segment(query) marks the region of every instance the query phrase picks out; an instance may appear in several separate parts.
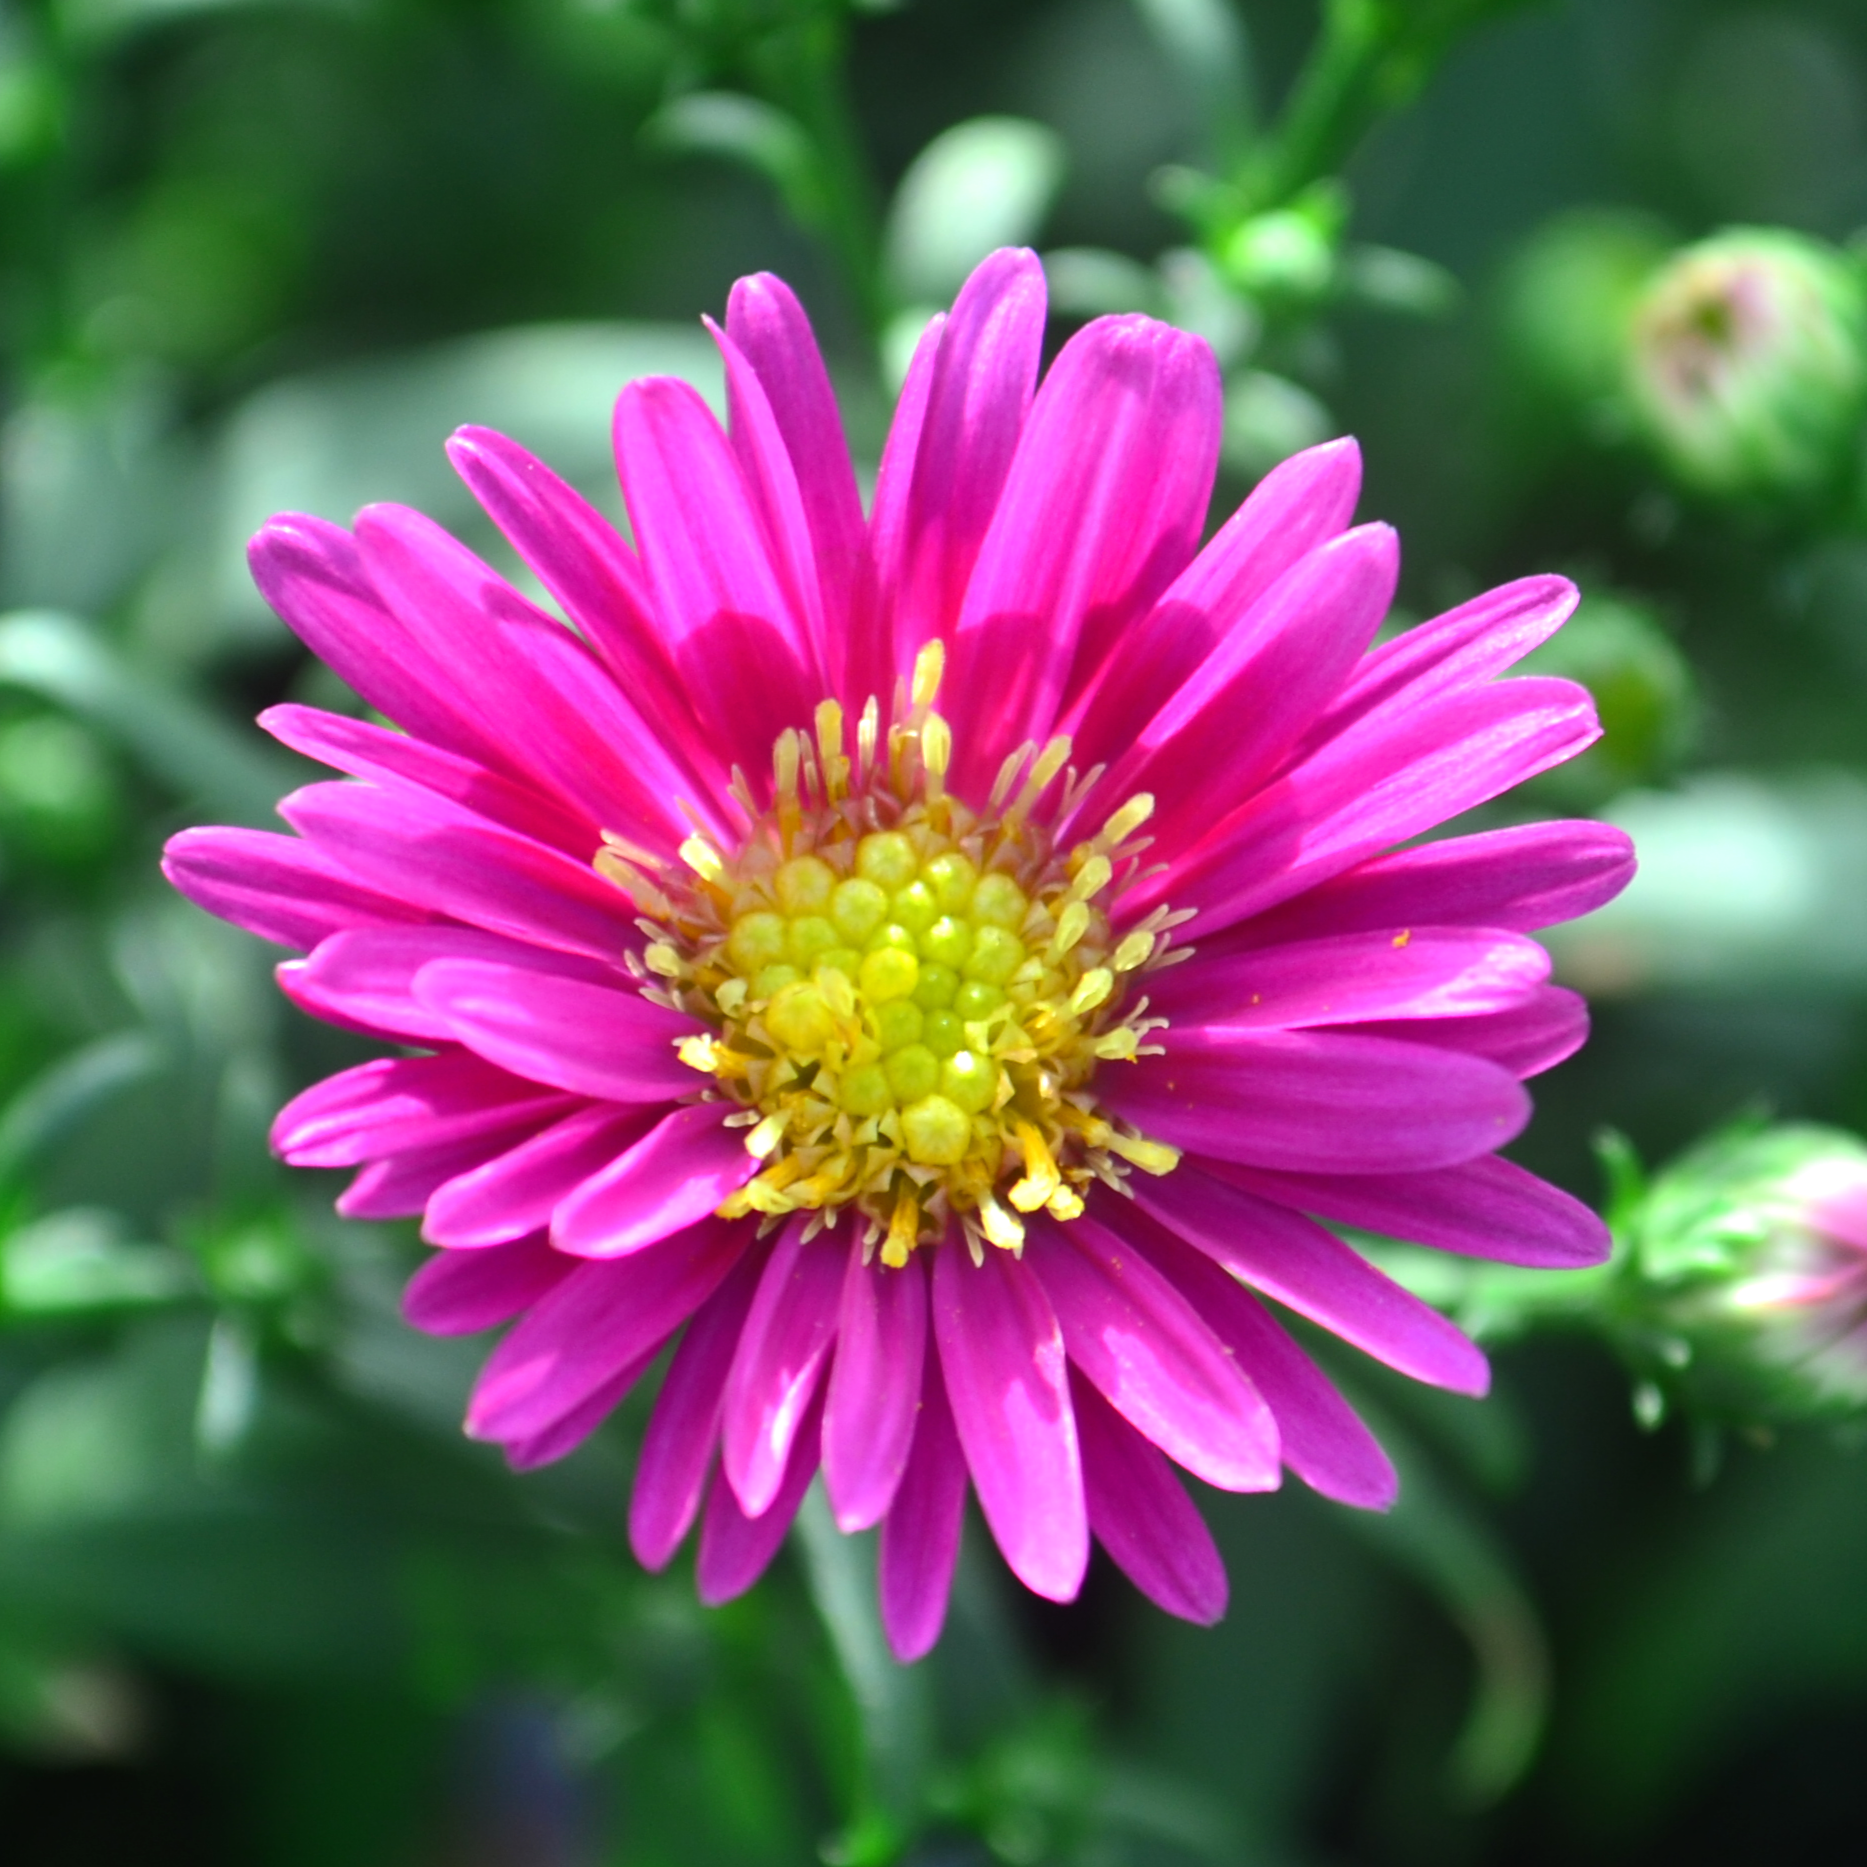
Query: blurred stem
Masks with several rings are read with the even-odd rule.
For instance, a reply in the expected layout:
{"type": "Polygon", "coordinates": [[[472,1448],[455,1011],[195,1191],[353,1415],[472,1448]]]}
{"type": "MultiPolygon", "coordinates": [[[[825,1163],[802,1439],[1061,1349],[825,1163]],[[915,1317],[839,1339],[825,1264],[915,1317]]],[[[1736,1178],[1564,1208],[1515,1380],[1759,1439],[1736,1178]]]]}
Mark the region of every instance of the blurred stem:
{"type": "Polygon", "coordinates": [[[812,1598],[831,1641],[860,1718],[866,1758],[864,1803],[833,1850],[838,1867],[877,1867],[898,1858],[911,1833],[925,1775],[927,1718],[921,1675],[893,1660],[881,1625],[875,1587],[872,1538],[846,1536],[837,1529],[820,1481],[807,1492],[793,1531],[803,1561],[812,1598]]]}
{"type": "Polygon", "coordinates": [[[1233,177],[1245,216],[1284,203],[1313,183],[1337,172],[1363,137],[1388,113],[1413,101],[1461,34],[1483,19],[1514,4],[1511,0],[1458,0],[1432,7],[1404,0],[1325,0],[1323,24],[1271,133],[1245,159],[1233,177]]]}
{"type": "Polygon", "coordinates": [[[769,96],[792,115],[809,140],[815,162],[815,224],[804,229],[826,244],[872,342],[880,336],[890,310],[883,282],[878,194],[850,101],[846,79],[847,25],[838,7],[819,4],[760,44],[754,60],[769,96]]]}

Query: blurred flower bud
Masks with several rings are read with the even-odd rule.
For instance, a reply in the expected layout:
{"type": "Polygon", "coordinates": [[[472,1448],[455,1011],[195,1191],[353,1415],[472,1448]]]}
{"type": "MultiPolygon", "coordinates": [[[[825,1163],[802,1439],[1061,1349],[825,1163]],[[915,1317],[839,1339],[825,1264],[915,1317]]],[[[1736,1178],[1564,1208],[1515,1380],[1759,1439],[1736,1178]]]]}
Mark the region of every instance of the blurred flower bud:
{"type": "Polygon", "coordinates": [[[1697,688],[1691,665],[1649,606],[1627,596],[1586,593],[1570,621],[1522,664],[1522,672],[1562,676],[1582,683],[1595,698],[1603,736],[1584,754],[1534,780],[1537,802],[1564,811],[1592,811],[1631,787],[1666,778],[1691,748],[1696,736],[1699,712],[1697,688]]]}
{"type": "Polygon", "coordinates": [[[1867,1144],[1847,1132],[1809,1125],[1734,1128],[1708,1138],[1661,1173],[1626,1223],[1624,1344],[1656,1390],[1676,1398],[1701,1419],[1760,1427],[1855,1414],[1867,1407],[1867,1144]]]}
{"type": "Polygon", "coordinates": [[[1240,222],[1223,237],[1215,258],[1228,285],[1265,305],[1311,305],[1325,296],[1337,281],[1337,249],[1347,217],[1347,201],[1338,187],[1322,184],[1309,190],[1292,205],[1254,215],[1240,222]]]}
{"type": "Polygon", "coordinates": [[[1664,228],[1647,216],[1619,210],[1579,209],[1543,224],[1519,251],[1503,276],[1499,303],[1500,334],[1510,367],[1523,388],[1595,428],[1602,426],[1620,399],[1627,325],[1633,304],[1668,249],[1664,228]]]}
{"type": "Polygon", "coordinates": [[[1683,250],[1653,276],[1632,309],[1627,356],[1627,389],[1633,415],[1650,449],[1682,484],[1712,496],[1733,499],[1796,498],[1833,484],[1852,455],[1867,393],[1867,293],[1858,267],[1838,251],[1800,235],[1772,229],[1735,229],[1683,250]]]}

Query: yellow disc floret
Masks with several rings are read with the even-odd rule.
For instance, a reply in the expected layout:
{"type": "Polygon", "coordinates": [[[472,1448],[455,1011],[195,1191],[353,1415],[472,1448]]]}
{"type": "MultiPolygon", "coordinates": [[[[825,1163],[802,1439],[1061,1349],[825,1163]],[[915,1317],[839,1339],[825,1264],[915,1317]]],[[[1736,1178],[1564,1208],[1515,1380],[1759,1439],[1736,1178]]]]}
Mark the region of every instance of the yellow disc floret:
{"type": "MultiPolygon", "coordinates": [[[[1147,1053],[1146,1001],[1128,991],[1135,974],[1162,961],[1174,916],[1160,913],[1116,938],[1109,919],[1118,870],[1128,876],[1151,799],[1132,799],[1091,839],[1061,854],[1031,813],[1067,763],[1068,741],[1023,748],[1007,761],[984,814],[972,811],[944,791],[952,735],[931,708],[941,665],[937,643],[917,663],[910,708],[878,746],[878,705],[871,700],[848,748],[840,708],[827,701],[816,713],[816,742],[787,732],[774,748],[774,803],[759,811],[741,850],[730,858],[697,837],[683,850],[695,879],[646,876],[638,853],[606,846],[596,864],[656,915],[644,963],[654,990],[706,1021],[715,1035],[685,1040],[680,1054],[740,1105],[760,1171],[720,1209],[726,1216],[818,1210],[827,1224],[854,1206],[890,1266],[957,1223],[976,1255],[984,1241],[1016,1250],[1024,1238],[1020,1212],[1076,1217],[1091,1179],[1119,1181],[1130,1165],[1164,1173],[1178,1160],[1172,1149],[1124,1131],[1098,1110],[1090,1082],[1098,1067],[1147,1053]]],[[[1066,808],[1084,795],[1069,775],[1066,808]]]]}

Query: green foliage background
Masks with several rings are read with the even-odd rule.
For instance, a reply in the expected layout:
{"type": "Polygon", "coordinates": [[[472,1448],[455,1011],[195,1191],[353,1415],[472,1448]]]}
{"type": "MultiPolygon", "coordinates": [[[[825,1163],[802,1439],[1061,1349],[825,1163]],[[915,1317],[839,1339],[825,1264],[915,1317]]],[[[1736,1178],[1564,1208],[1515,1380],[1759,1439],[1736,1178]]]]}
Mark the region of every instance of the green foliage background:
{"type": "Polygon", "coordinates": [[[1348,1355],[1338,1369],[1403,1465],[1404,1504],[1363,1520],[1302,1494],[1206,1500],[1233,1574],[1233,1611],[1214,1633],[1167,1622],[1103,1567],[1068,1611],[1019,1595],[973,1526],[946,1643],[911,1672],[885,1659],[863,1600],[867,1557],[810,1510],[767,1583],[722,1613],[632,1566],[621,1532],[640,1399],[571,1461],[520,1481],[457,1430],[480,1345],[418,1338],[396,1315],[413,1233],[331,1219],[333,1183],[268,1161],[265,1123],[293,1088],[362,1054],[277,998],[267,951],[166,894],[154,866],[164,836],[200,820],[262,824],[304,769],[247,724],[273,699],[353,704],[268,615],[244,577],[242,541],[269,512],[408,500],[498,555],[439,451],[461,422],[505,427],[619,512],[605,451],[615,389],[651,370],[718,383],[698,322],[743,271],[776,269],[811,305],[862,457],[877,455],[896,358],[983,239],[1029,239],[1051,255],[1059,337],[1097,308],[1145,307],[1207,332],[1228,364],[1225,510],[1290,447],[1351,430],[1367,451],[1366,512],[1401,525],[1404,623],[1531,568],[1576,574],[1588,602],[1545,660],[1596,689],[1608,740],[1515,809],[1602,811],[1637,830],[1647,869],[1632,895],[1561,945],[1558,964],[1599,996],[1595,1044],[1543,1084],[1522,1159],[1598,1198],[1590,1136],[1605,1122],[1656,1158],[1748,1107],[1867,1127],[1867,519],[1856,434],[1816,499],[1699,503],[1639,449],[1619,388],[1614,305],[1667,246],[1731,223],[1786,225],[1839,245],[1867,220],[1867,19],[1852,1],[1547,0],[1297,0],[166,0],[7,0],[0,32],[0,1854],[24,1863],[504,1864],[1332,1862],[1837,1861],[1861,1847],[1858,1760],[1867,1731],[1867,1465],[1830,1430],[1723,1440],[1705,1420],[1634,1418],[1628,1374],[1580,1327],[1504,1347],[1488,1403],[1423,1394],[1348,1355]]]}

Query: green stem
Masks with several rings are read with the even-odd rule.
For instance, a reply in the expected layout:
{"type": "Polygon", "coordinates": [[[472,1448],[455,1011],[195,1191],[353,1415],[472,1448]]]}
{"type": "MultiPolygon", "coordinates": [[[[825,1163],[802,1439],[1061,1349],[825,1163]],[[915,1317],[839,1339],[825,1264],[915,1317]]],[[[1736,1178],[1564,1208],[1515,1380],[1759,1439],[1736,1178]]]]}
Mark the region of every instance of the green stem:
{"type": "Polygon", "coordinates": [[[845,71],[847,28],[838,8],[826,5],[814,8],[763,42],[756,60],[773,100],[787,110],[804,130],[814,155],[814,226],[807,228],[827,245],[871,341],[880,337],[890,309],[882,277],[879,197],[849,99],[845,71]]]}
{"type": "Polygon", "coordinates": [[[895,1860],[912,1832],[926,1772],[928,1723],[922,1676],[894,1661],[881,1625],[874,1573],[873,1539],[845,1536],[835,1525],[820,1482],[807,1493],[793,1529],[811,1593],[858,1711],[866,1756],[864,1806],[859,1807],[837,1850],[837,1859],[848,1867],[863,1867],[895,1860]]]}

